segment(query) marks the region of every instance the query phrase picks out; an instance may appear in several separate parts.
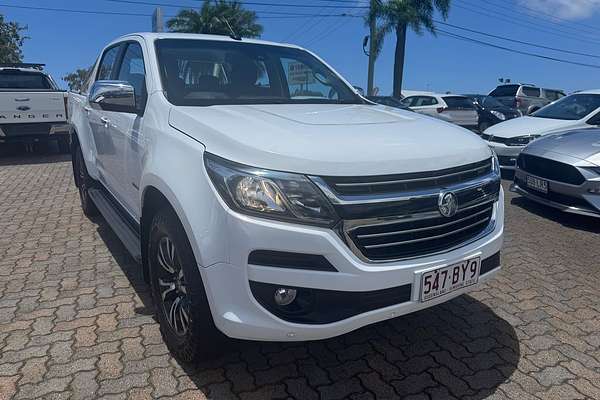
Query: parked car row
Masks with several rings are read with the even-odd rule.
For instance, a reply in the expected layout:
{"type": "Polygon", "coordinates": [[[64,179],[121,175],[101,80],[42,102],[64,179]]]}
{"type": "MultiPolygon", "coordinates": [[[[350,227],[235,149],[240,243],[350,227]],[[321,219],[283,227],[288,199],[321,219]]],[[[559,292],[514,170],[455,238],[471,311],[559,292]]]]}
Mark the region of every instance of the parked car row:
{"type": "MultiPolygon", "coordinates": [[[[530,85],[501,85],[488,96],[480,95],[467,95],[478,112],[479,129],[482,138],[496,154],[501,170],[514,172],[514,183],[511,190],[539,203],[568,212],[588,216],[600,217],[600,128],[600,90],[580,91],[566,97],[562,91],[536,88],[530,85]],[[521,117],[523,113],[529,114],[521,117]]],[[[448,98],[455,100],[456,96],[438,95],[431,93],[412,93],[401,101],[415,111],[440,118],[437,107],[446,107],[448,98]]],[[[457,118],[449,118],[447,122],[453,122],[468,128],[470,126],[457,118]]]]}
{"type": "Polygon", "coordinates": [[[525,146],[534,140],[548,134],[578,128],[591,128],[600,125],[600,89],[580,92],[564,97],[557,101],[548,105],[528,116],[504,122],[487,129],[481,136],[497,154],[502,169],[511,170],[515,169],[518,156],[525,146]]]}

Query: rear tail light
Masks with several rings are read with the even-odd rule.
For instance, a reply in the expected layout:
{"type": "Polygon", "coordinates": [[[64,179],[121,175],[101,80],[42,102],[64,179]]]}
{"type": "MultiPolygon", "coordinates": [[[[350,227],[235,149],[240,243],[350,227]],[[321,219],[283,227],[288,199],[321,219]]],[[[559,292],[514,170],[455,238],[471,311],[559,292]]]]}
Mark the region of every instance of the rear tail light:
{"type": "Polygon", "coordinates": [[[65,117],[68,121],[69,116],[68,113],[68,95],[66,95],[63,97],[64,103],[65,113],[65,117]]]}
{"type": "Polygon", "coordinates": [[[437,112],[440,113],[444,112],[444,111],[448,109],[445,107],[439,107],[438,109],[437,107],[437,112]]]}

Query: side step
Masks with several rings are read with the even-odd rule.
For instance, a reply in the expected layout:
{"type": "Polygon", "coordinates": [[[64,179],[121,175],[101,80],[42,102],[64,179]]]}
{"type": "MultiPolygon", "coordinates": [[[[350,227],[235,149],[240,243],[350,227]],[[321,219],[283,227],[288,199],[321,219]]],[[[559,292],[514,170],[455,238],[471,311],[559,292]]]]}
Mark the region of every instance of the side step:
{"type": "Polygon", "coordinates": [[[128,251],[137,262],[141,262],[141,244],[139,235],[133,230],[114,207],[111,202],[101,190],[95,188],[91,188],[87,191],[90,197],[106,221],[124,245],[128,251]]]}

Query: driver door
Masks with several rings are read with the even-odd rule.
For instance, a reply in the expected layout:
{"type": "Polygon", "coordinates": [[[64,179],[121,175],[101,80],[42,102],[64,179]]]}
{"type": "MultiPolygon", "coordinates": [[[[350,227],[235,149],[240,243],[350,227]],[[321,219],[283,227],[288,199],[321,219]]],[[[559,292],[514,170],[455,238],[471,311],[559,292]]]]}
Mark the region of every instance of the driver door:
{"type": "MultiPolygon", "coordinates": [[[[118,145],[113,140],[110,134],[110,121],[108,112],[91,106],[88,101],[85,110],[88,115],[90,127],[97,152],[96,159],[96,166],[98,170],[100,181],[113,196],[120,191],[119,178],[121,173],[115,160],[120,156],[118,153],[118,145]]],[[[98,69],[95,82],[101,81],[112,80],[117,71],[118,60],[121,54],[123,48],[123,44],[117,44],[106,49],[102,56],[98,69]]]]}

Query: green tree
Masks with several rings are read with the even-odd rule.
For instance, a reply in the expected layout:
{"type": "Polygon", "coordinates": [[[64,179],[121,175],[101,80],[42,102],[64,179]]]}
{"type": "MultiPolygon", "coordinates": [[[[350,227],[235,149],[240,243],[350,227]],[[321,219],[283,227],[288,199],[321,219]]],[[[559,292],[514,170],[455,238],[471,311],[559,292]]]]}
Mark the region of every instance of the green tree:
{"type": "Polygon", "coordinates": [[[0,14],[0,63],[17,63],[22,62],[23,57],[22,48],[24,41],[29,38],[21,33],[26,30],[27,26],[23,26],[16,22],[5,22],[4,16],[0,14]]]}
{"type": "Polygon", "coordinates": [[[396,45],[395,50],[394,73],[393,94],[396,98],[401,96],[405,58],[406,40],[407,29],[410,28],[416,33],[421,35],[425,29],[435,35],[436,34],[435,25],[433,20],[436,9],[445,21],[449,13],[451,0],[389,0],[381,5],[378,9],[379,16],[384,22],[380,28],[382,36],[393,31],[396,33],[396,45]]]}
{"type": "Polygon", "coordinates": [[[225,35],[231,35],[231,31],[228,26],[239,36],[252,38],[261,36],[263,29],[262,25],[257,23],[257,14],[253,11],[245,10],[240,1],[233,1],[217,0],[213,2],[209,0],[205,0],[200,10],[186,9],[179,12],[177,16],[167,21],[167,26],[170,31],[184,33],[195,33],[225,35]]]}
{"type": "Polygon", "coordinates": [[[91,68],[83,68],[75,70],[75,71],[64,76],[61,78],[69,85],[69,90],[74,91],[81,91],[89,75],[91,68]]]}

